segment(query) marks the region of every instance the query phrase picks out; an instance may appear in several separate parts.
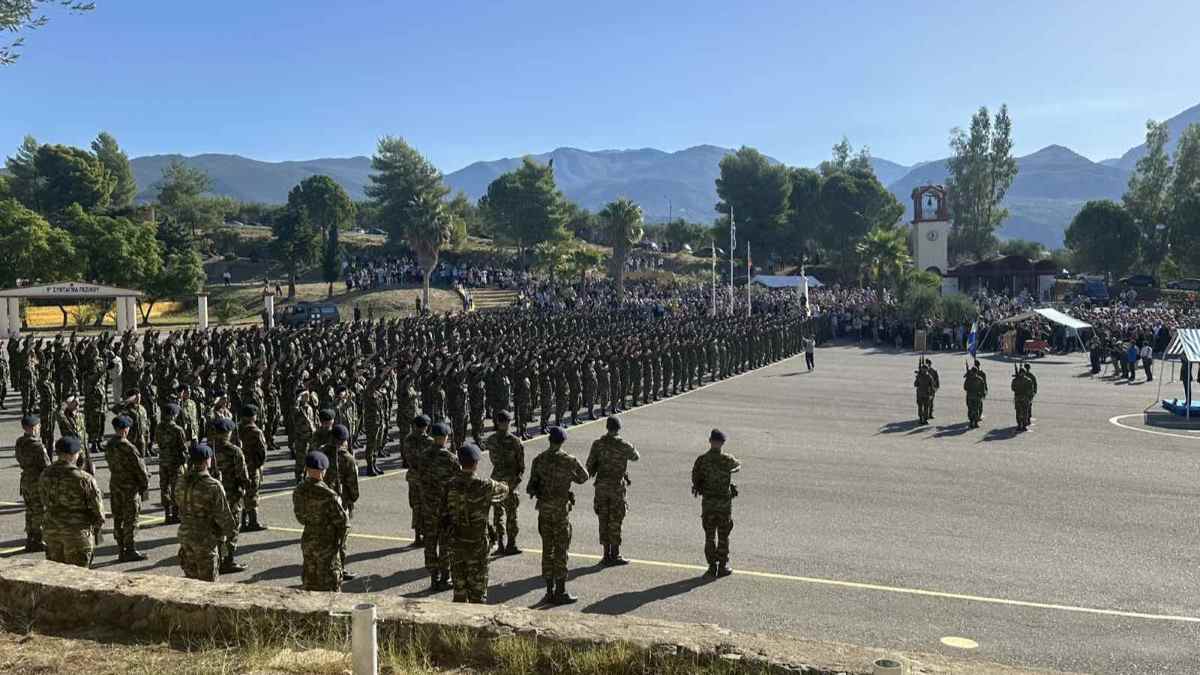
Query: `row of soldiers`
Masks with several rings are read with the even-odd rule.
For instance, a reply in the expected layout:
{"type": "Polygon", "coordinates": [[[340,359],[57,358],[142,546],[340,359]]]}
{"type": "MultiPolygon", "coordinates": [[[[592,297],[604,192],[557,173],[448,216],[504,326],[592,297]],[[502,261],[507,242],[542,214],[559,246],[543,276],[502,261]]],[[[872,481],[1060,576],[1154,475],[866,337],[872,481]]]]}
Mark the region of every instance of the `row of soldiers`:
{"type": "MultiPolygon", "coordinates": [[[[1011,387],[1013,393],[1017,427],[1018,431],[1025,431],[1032,423],[1032,402],[1037,393],[1037,381],[1030,364],[1015,365],[1011,387]]],[[[924,425],[934,418],[934,400],[940,385],[940,377],[930,358],[920,357],[914,379],[919,423],[924,425]]],[[[969,428],[978,428],[983,418],[983,404],[988,392],[987,376],[978,359],[974,359],[972,364],[965,367],[963,389],[965,393],[969,428]]]]}

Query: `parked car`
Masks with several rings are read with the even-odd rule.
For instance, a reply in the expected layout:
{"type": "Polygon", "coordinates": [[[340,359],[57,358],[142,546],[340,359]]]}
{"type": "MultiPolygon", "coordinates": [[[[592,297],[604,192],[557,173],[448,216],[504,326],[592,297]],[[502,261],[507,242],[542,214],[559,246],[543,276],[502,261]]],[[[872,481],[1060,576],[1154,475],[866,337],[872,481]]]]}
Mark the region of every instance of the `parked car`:
{"type": "Polygon", "coordinates": [[[371,228],[367,230],[367,234],[381,236],[386,236],[387,232],[379,228],[371,228]]]}
{"type": "Polygon", "coordinates": [[[1120,281],[1121,285],[1127,287],[1131,287],[1154,288],[1158,286],[1157,280],[1152,276],[1144,274],[1138,274],[1123,278],[1120,281]]]}
{"type": "MultiPolygon", "coordinates": [[[[714,247],[704,247],[694,252],[694,256],[701,258],[711,258],[714,254],[714,247]]],[[[725,251],[718,247],[715,250],[716,257],[721,258],[725,258],[725,251]]]]}
{"type": "Polygon", "coordinates": [[[1166,288],[1178,290],[1195,291],[1200,291],[1200,279],[1192,278],[1186,278],[1169,282],[1166,288]]]}
{"type": "Polygon", "coordinates": [[[1084,284],[1083,295],[1092,300],[1101,302],[1109,300],[1109,295],[1107,285],[1103,279],[1099,278],[1084,278],[1084,284]]]}
{"type": "Polygon", "coordinates": [[[301,327],[313,325],[335,324],[341,320],[339,311],[336,305],[329,303],[300,302],[285,309],[279,322],[286,327],[301,327]]]}

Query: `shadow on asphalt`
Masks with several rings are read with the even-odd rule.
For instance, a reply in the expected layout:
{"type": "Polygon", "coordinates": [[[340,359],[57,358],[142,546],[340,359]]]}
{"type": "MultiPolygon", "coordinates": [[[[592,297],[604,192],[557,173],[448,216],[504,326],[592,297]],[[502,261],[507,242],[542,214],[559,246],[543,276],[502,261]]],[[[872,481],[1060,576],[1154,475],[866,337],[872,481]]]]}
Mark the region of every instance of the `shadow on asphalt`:
{"type": "Polygon", "coordinates": [[[908,432],[912,432],[925,429],[926,425],[922,425],[919,420],[907,420],[905,421],[888,423],[879,428],[878,434],[890,434],[908,432]]]}
{"type": "Polygon", "coordinates": [[[993,429],[989,431],[980,442],[986,442],[1008,440],[1012,439],[1022,433],[1017,426],[1013,426],[1001,429],[993,429]]]}
{"type": "Polygon", "coordinates": [[[774,378],[777,377],[791,377],[799,375],[811,374],[811,371],[805,371],[797,371],[786,373],[774,375],[767,375],[766,377],[774,378]]]}
{"type": "MultiPolygon", "coordinates": [[[[494,585],[488,588],[488,603],[505,603],[531,592],[545,590],[545,579],[539,575],[511,582],[494,585]]],[[[581,567],[570,569],[567,576],[568,582],[581,577],[601,572],[608,569],[598,563],[587,567],[581,567]]],[[[542,607],[539,602],[530,607],[537,608],[542,607]]]]}
{"type": "Polygon", "coordinates": [[[628,613],[639,609],[648,604],[687,593],[699,587],[712,583],[715,579],[703,576],[699,576],[669,583],[640,591],[634,591],[612,595],[585,607],[581,611],[585,613],[616,615],[628,613]]]}
{"type": "Polygon", "coordinates": [[[958,424],[937,427],[937,431],[933,435],[934,438],[938,438],[962,435],[970,430],[970,425],[966,421],[958,424]]]}

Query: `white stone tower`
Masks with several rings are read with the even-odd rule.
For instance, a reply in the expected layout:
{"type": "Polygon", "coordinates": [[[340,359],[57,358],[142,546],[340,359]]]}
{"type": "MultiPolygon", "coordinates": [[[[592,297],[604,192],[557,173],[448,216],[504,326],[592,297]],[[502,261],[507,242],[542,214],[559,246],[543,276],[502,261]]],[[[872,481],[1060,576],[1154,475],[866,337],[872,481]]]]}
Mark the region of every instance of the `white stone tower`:
{"type": "Polygon", "coordinates": [[[946,199],[946,189],[940,185],[927,185],[915,188],[912,192],[914,208],[914,218],[912,222],[912,244],[914,264],[918,269],[944,275],[948,268],[948,242],[951,226],[946,199]]]}

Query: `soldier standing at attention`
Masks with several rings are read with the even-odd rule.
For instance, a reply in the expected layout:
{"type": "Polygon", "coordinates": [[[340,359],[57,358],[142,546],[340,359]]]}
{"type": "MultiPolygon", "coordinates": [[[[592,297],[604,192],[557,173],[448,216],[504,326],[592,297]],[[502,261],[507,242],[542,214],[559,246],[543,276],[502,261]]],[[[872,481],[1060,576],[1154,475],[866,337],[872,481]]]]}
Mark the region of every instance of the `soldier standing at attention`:
{"type": "MultiPolygon", "coordinates": [[[[219,479],[225,491],[227,502],[236,522],[240,525],[244,496],[250,484],[245,457],[240,447],[231,443],[230,438],[235,426],[231,419],[219,418],[212,425],[216,473],[215,477],[219,479]]],[[[235,560],[239,530],[235,530],[232,536],[226,537],[219,573],[230,574],[243,571],[247,568],[235,560]]]]}
{"type": "Polygon", "coordinates": [[[427,433],[430,421],[424,414],[413,416],[410,434],[401,441],[401,467],[407,470],[405,475],[408,492],[408,498],[411,514],[411,526],[414,532],[414,547],[423,545],[423,527],[420,462],[424,451],[433,440],[427,433]]]}
{"type": "Polygon", "coordinates": [[[620,437],[621,420],[614,416],[606,419],[607,434],[592,443],[585,467],[594,480],[595,489],[594,508],[599,520],[599,536],[604,552],[601,565],[614,566],[629,564],[620,554],[622,524],[627,511],[626,493],[629,482],[627,471],[628,462],[640,460],[640,455],[633,446],[620,437]]]}
{"type": "Polygon", "coordinates": [[[267,443],[264,433],[257,425],[259,410],[254,404],[243,406],[241,413],[241,420],[237,432],[237,445],[241,447],[246,466],[248,482],[243,500],[244,510],[240,519],[240,531],[253,532],[262,531],[268,529],[260,523],[258,515],[259,491],[263,481],[263,470],[267,457],[267,443]]]}
{"type": "Polygon", "coordinates": [[[176,519],[180,524],[178,531],[180,565],[187,578],[214,582],[218,575],[219,549],[223,540],[236,535],[237,523],[229,507],[222,484],[209,474],[213,454],[208,445],[196,444],[189,449],[187,471],[179,479],[175,487],[176,519]]]}
{"type": "Polygon", "coordinates": [[[331,442],[322,451],[330,461],[325,480],[339,497],[346,514],[347,523],[339,555],[343,580],[351,580],[357,577],[346,568],[345,559],[346,546],[348,542],[349,522],[352,518],[356,502],[359,500],[358,471],[354,456],[349,446],[351,434],[348,428],[339,424],[332,427],[331,442]]]}
{"type": "Polygon", "coordinates": [[[118,562],[145,561],[148,557],[134,549],[134,540],[140,512],[141,501],[148,498],[149,475],[138,448],[127,438],[133,423],[127,416],[121,415],[111,421],[115,434],[105,447],[105,458],[111,474],[109,484],[111,510],[113,519],[114,537],[119,549],[118,562]]]}
{"type": "Polygon", "coordinates": [[[432,425],[432,441],[423,452],[420,463],[423,524],[423,532],[425,543],[425,566],[431,577],[431,592],[450,590],[449,548],[444,527],[445,499],[447,486],[460,470],[456,457],[445,447],[451,431],[446,424],[439,422],[432,425]]]}
{"type": "Polygon", "coordinates": [[[931,359],[927,358],[924,361],[933,383],[932,392],[929,398],[928,407],[928,419],[934,419],[934,406],[936,394],[940,387],[940,379],[939,374],[933,364],[931,359]]]}
{"type": "Polygon", "coordinates": [[[20,420],[24,434],[15,441],[15,458],[21,469],[20,482],[20,494],[25,504],[25,529],[27,537],[25,547],[25,552],[37,552],[46,550],[42,530],[44,506],[38,480],[50,463],[45,447],[39,437],[40,418],[35,415],[26,415],[20,420]]]}
{"type": "Polygon", "coordinates": [[[67,436],[56,442],[56,460],[42,474],[38,484],[41,500],[46,506],[43,530],[45,538],[46,560],[88,568],[90,566],[96,539],[104,522],[102,496],[93,476],[77,467],[81,446],[78,438],[67,436]]]}
{"type": "Polygon", "coordinates": [[[501,500],[495,503],[493,524],[496,540],[496,553],[508,555],[518,554],[522,551],[516,546],[516,538],[519,530],[517,516],[519,503],[518,486],[522,481],[525,470],[524,449],[521,440],[509,432],[512,415],[507,411],[501,410],[496,413],[496,431],[485,439],[483,450],[489,454],[493,467],[492,480],[501,482],[508,488],[507,495],[501,500]],[[504,541],[507,533],[507,545],[504,541]]]}
{"type": "Polygon", "coordinates": [[[982,417],[984,399],[988,393],[986,377],[981,368],[977,359],[972,367],[965,373],[964,386],[969,422],[969,428],[978,428],[982,417]]]}
{"type": "Polygon", "coordinates": [[[191,396],[189,385],[179,385],[178,390],[178,404],[181,410],[180,425],[184,432],[186,441],[190,444],[198,441],[202,430],[200,423],[200,414],[198,404],[191,396]]]}
{"type": "Polygon", "coordinates": [[[55,415],[57,411],[57,405],[54,398],[55,392],[48,377],[42,377],[37,386],[39,419],[43,420],[40,426],[40,434],[43,447],[48,448],[53,447],[55,415]]]}
{"type": "Polygon", "coordinates": [[[740,470],[742,464],[733,456],[722,451],[727,437],[718,429],[713,429],[710,435],[710,449],[696,460],[692,472],[692,495],[702,497],[702,525],[705,535],[705,555],[708,566],[707,577],[722,577],[733,574],[728,565],[729,551],[729,536],[733,527],[732,512],[732,501],[738,494],[736,486],[731,482],[732,474],[740,470]]]}
{"type": "MultiPolygon", "coordinates": [[[[305,463],[308,449],[315,446],[310,445],[311,438],[316,430],[316,422],[319,399],[311,389],[315,384],[315,380],[310,378],[306,389],[298,395],[292,417],[293,433],[292,441],[294,445],[291,449],[295,459],[295,474],[297,482],[301,481],[306,470],[305,463]]],[[[330,422],[334,418],[330,414],[330,422]]]]}
{"type": "Polygon", "coordinates": [[[475,444],[467,443],[457,453],[461,471],[450,483],[447,490],[447,509],[449,522],[447,532],[452,551],[451,560],[454,593],[453,602],[483,603],[486,599],[489,545],[487,527],[488,512],[493,503],[497,504],[509,494],[509,487],[502,482],[480,478],[475,475],[482,452],[475,444]]]}
{"type": "Polygon", "coordinates": [[[366,437],[365,458],[366,462],[365,475],[370,476],[378,476],[386,473],[376,465],[377,454],[384,446],[386,439],[385,427],[383,419],[386,405],[385,400],[385,395],[382,389],[383,380],[390,371],[391,365],[385,366],[380,373],[369,382],[363,396],[363,425],[366,437]]]}
{"type": "Polygon", "coordinates": [[[137,450],[140,457],[146,457],[149,450],[149,420],[145,409],[140,402],[141,394],[136,388],[127,390],[124,404],[116,411],[118,415],[123,415],[130,421],[131,425],[128,432],[128,439],[137,450]]]}
{"type": "Polygon", "coordinates": [[[180,523],[175,493],[176,483],[182,473],[188,458],[187,449],[188,444],[183,428],[177,424],[181,411],[178,404],[168,403],[163,409],[163,420],[158,424],[159,468],[160,496],[164,511],[164,523],[169,524],[176,524],[180,523]]]}
{"type": "Polygon", "coordinates": [[[305,476],[293,494],[293,508],[296,519],[303,527],[301,542],[303,560],[302,575],[303,589],[313,591],[340,591],[342,578],[341,562],[339,556],[347,525],[347,516],[337,495],[324,480],[324,475],[329,465],[329,459],[320,451],[313,451],[304,456],[305,476]]]}
{"type": "Polygon", "coordinates": [[[549,433],[550,446],[533,460],[530,472],[531,476],[527,490],[529,495],[537,500],[536,508],[539,515],[539,531],[543,540],[542,573],[546,583],[546,593],[541,602],[545,604],[561,605],[574,603],[578,599],[568,593],[565,586],[567,574],[568,553],[572,532],[569,514],[574,502],[571,487],[573,483],[582,484],[588,480],[588,473],[578,460],[561,449],[567,438],[566,432],[560,427],[552,427],[549,433]]]}
{"type": "Polygon", "coordinates": [[[931,410],[934,385],[932,376],[931,376],[925,363],[922,361],[916,374],[913,385],[916,391],[916,395],[918,411],[919,423],[923,425],[927,424],[932,414],[931,410]]]}
{"type": "Polygon", "coordinates": [[[67,397],[56,416],[56,426],[59,430],[62,437],[73,436],[80,439],[81,447],[80,468],[94,475],[94,467],[88,445],[88,435],[87,422],[84,414],[80,411],[77,397],[72,394],[67,397]]]}

